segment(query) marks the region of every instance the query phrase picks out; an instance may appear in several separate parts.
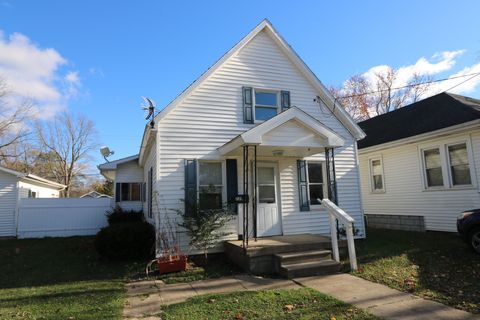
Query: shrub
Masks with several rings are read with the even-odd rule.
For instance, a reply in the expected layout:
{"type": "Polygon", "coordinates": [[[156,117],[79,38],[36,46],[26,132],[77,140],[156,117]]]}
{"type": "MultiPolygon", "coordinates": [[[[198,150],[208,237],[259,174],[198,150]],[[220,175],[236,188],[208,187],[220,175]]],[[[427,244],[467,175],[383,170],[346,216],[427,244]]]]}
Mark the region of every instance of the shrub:
{"type": "Polygon", "coordinates": [[[128,259],[144,259],[149,258],[154,254],[155,232],[153,225],[143,221],[137,221],[135,222],[131,222],[115,223],[101,229],[97,234],[95,240],[95,247],[98,253],[102,256],[113,260],[128,259]]]}
{"type": "Polygon", "coordinates": [[[145,221],[143,213],[143,211],[129,210],[125,210],[121,208],[121,207],[117,205],[114,209],[108,212],[107,213],[107,220],[109,224],[110,225],[118,223],[136,222],[140,222],[145,221]]]}

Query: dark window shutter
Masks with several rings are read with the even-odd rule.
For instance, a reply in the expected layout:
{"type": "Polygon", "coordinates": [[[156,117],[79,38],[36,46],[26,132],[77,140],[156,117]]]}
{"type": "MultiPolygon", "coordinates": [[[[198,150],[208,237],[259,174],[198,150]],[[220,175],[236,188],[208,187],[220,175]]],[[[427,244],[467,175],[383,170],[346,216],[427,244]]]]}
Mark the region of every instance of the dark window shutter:
{"type": "Polygon", "coordinates": [[[147,201],[146,196],[146,184],[144,181],[141,186],[142,190],[141,188],[141,200],[142,202],[146,202],[147,201]]]}
{"type": "Polygon", "coordinates": [[[290,108],[290,92],[288,91],[281,91],[281,106],[282,111],[284,111],[290,108]]]}
{"type": "Polygon", "coordinates": [[[115,190],[115,202],[120,202],[121,200],[121,183],[116,183],[115,190]]]}
{"type": "Polygon", "coordinates": [[[238,188],[237,165],[237,159],[226,159],[226,172],[227,198],[229,209],[236,213],[238,212],[237,205],[234,200],[236,195],[238,194],[238,188]]]}
{"type": "Polygon", "coordinates": [[[196,210],[197,202],[197,160],[186,159],[185,162],[185,214],[192,214],[196,210]]]}
{"type": "Polygon", "coordinates": [[[243,105],[244,123],[252,124],[254,123],[253,118],[253,91],[252,87],[243,87],[243,105]]]}
{"type": "Polygon", "coordinates": [[[300,211],[309,211],[310,209],[308,198],[308,194],[307,173],[307,165],[305,160],[297,160],[298,183],[300,211]]]}

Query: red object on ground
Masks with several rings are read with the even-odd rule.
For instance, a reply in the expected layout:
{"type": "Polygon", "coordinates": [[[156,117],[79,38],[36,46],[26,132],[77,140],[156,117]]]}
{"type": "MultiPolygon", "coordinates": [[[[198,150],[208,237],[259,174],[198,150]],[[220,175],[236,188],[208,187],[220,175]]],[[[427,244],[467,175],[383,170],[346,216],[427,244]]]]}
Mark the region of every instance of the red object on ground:
{"type": "Polygon", "coordinates": [[[178,256],[159,258],[157,260],[158,266],[160,274],[169,273],[173,272],[184,271],[186,270],[187,260],[187,256],[180,255],[182,256],[178,256]]]}

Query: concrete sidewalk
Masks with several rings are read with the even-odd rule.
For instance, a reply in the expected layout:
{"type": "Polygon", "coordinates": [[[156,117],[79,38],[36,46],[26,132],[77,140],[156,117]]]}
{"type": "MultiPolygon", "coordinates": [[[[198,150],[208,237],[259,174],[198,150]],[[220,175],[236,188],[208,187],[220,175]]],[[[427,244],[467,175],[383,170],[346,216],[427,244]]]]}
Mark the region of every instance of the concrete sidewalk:
{"type": "Polygon", "coordinates": [[[300,288],[300,285],[290,280],[265,278],[248,275],[237,275],[237,276],[199,281],[188,283],[166,285],[162,281],[152,280],[130,283],[126,285],[127,293],[127,301],[124,308],[123,314],[124,318],[131,320],[136,319],[152,320],[161,318],[154,317],[155,314],[159,314],[163,305],[173,304],[182,302],[193,296],[214,293],[225,293],[241,291],[254,291],[272,289],[283,289],[300,288]]]}
{"type": "Polygon", "coordinates": [[[374,315],[387,319],[398,320],[448,320],[467,320],[480,319],[480,316],[446,306],[440,303],[428,300],[375,283],[347,274],[334,274],[336,275],[320,276],[294,279],[294,281],[306,287],[312,288],[363,309],[374,315]]]}
{"type": "Polygon", "coordinates": [[[286,289],[305,287],[309,287],[366,310],[372,314],[386,319],[399,320],[423,319],[442,320],[480,320],[480,316],[475,315],[405,293],[347,274],[334,274],[336,275],[318,276],[291,280],[264,278],[247,275],[241,275],[225,278],[205,280],[189,283],[167,285],[160,281],[153,280],[137,282],[127,284],[127,300],[124,310],[124,318],[131,320],[135,319],[154,320],[161,319],[154,316],[160,313],[162,306],[182,302],[194,296],[212,293],[224,293],[249,290],[286,289]]]}

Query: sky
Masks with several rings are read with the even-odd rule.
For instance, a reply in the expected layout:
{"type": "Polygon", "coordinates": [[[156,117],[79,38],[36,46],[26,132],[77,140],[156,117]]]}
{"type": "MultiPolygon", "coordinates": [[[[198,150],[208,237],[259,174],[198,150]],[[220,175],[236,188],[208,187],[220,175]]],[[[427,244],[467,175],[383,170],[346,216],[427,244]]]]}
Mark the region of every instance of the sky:
{"type": "MultiPolygon", "coordinates": [[[[145,123],[141,97],[146,96],[157,102],[157,112],[165,106],[263,19],[268,19],[326,86],[338,86],[355,73],[369,76],[388,65],[401,71],[401,82],[407,82],[414,72],[419,72],[437,79],[480,72],[480,1],[369,1],[247,1],[95,1],[91,0],[49,1],[0,0],[0,73],[17,93],[34,100],[39,108],[39,117],[49,120],[64,109],[89,116],[97,127],[99,145],[106,145],[116,152],[111,158],[119,158],[138,153],[145,123]]],[[[480,76],[453,90],[458,93],[480,99],[480,76]]],[[[432,90],[442,91],[460,82],[452,80],[434,86],[432,90]]],[[[93,161],[95,165],[104,161],[96,152],[93,161]]]]}

